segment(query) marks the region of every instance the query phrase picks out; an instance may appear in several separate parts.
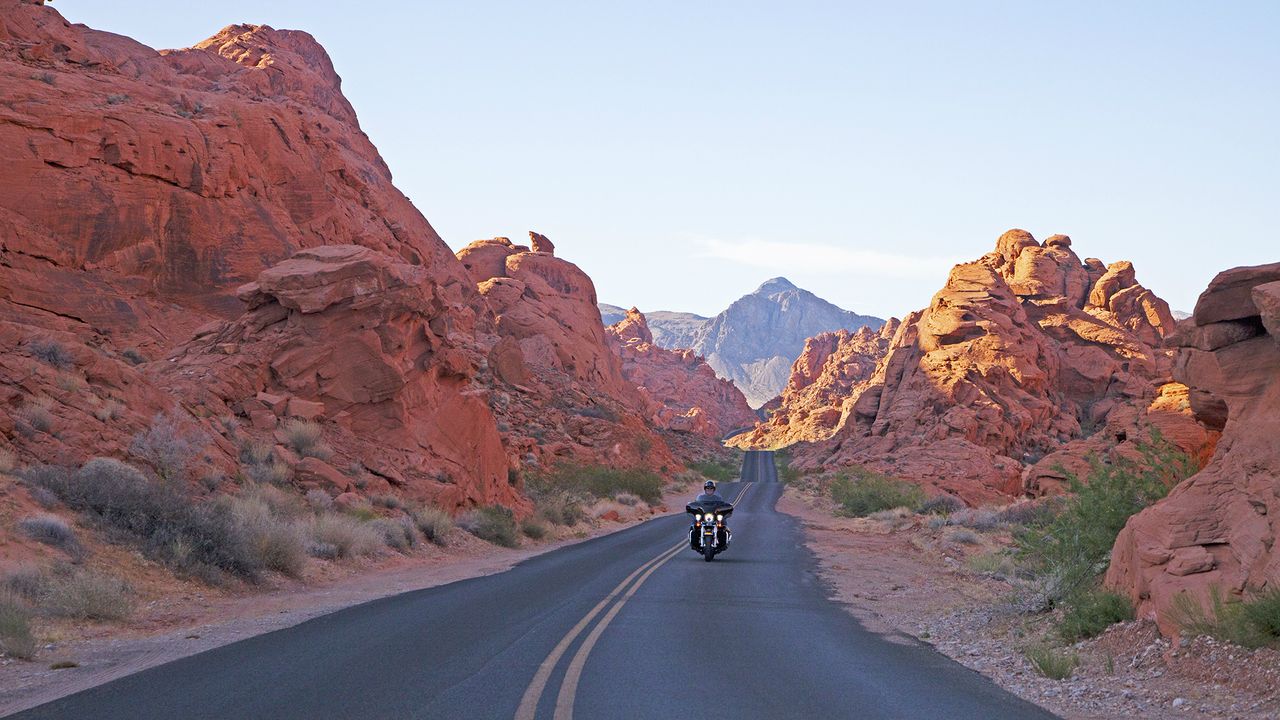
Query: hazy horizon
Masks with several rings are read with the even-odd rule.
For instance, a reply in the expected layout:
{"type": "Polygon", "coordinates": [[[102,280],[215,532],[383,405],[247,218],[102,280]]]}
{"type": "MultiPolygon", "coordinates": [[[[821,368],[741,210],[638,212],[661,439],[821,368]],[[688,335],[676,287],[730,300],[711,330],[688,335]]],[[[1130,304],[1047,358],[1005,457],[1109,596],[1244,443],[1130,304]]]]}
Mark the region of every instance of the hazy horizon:
{"type": "Polygon", "coordinates": [[[1179,310],[1188,311],[1213,275],[1228,267],[1277,261],[1271,229],[1280,224],[1277,124],[1280,100],[1270,88],[1280,68],[1280,50],[1271,40],[1280,7],[1263,3],[1211,6],[1187,3],[955,6],[943,3],[856,7],[838,3],[605,6],[572,3],[324,6],[292,0],[265,5],[238,0],[181,8],[151,0],[58,0],[55,7],[71,21],[123,34],[157,48],[190,46],[231,23],[248,22],[309,31],[328,49],[362,124],[407,194],[454,250],[475,239],[538,230],[593,277],[602,303],[713,315],[770,277],[783,276],[843,308],[884,318],[925,307],[953,263],[978,258],[1009,228],[1023,227],[1039,238],[1068,233],[1079,256],[1133,260],[1140,280],[1179,310]]]}

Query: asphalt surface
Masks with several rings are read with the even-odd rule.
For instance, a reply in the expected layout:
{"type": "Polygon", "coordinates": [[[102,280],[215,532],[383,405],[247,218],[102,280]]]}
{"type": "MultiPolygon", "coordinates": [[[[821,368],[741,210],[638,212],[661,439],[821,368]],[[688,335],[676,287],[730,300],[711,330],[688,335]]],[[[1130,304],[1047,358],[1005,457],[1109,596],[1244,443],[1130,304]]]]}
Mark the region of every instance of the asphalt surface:
{"type": "Polygon", "coordinates": [[[374,601],[137,673],[16,715],[20,718],[184,718],[342,719],[377,718],[772,718],[779,717],[999,719],[1054,718],[922,644],[893,643],[864,629],[829,598],[795,520],[772,509],[781,492],[770,452],[747,453],[740,482],[722,484],[721,493],[731,501],[742,495],[732,518],[734,545],[709,564],[686,546],[686,517],[667,517],[533,558],[506,572],[374,601]]]}

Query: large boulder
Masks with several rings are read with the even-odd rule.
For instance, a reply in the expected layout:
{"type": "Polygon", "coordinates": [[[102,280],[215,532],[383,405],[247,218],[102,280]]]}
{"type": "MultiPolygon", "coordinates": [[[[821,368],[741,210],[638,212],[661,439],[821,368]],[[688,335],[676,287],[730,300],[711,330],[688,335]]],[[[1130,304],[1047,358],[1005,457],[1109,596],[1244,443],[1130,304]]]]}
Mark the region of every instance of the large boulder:
{"type": "Polygon", "coordinates": [[[1163,630],[1172,634],[1179,630],[1168,612],[1180,594],[1208,607],[1215,590],[1230,603],[1280,586],[1280,558],[1274,551],[1277,534],[1274,519],[1280,514],[1280,369],[1280,263],[1232,269],[1219,274],[1200,297],[1190,322],[1174,336],[1180,347],[1173,374],[1190,389],[1188,403],[1207,429],[1223,431],[1214,456],[1205,468],[1173,489],[1168,497],[1131,518],[1115,543],[1106,584],[1131,596],[1141,616],[1155,618],[1163,630]]]}

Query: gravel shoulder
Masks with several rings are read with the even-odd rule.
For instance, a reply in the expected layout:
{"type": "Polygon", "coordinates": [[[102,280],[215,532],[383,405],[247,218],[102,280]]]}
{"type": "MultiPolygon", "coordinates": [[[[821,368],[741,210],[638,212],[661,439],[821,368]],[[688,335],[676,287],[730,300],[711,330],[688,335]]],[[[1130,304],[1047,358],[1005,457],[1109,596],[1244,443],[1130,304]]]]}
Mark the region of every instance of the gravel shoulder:
{"type": "Polygon", "coordinates": [[[1099,637],[1070,647],[1080,659],[1080,666],[1068,680],[1058,681],[1040,676],[1022,652],[1050,632],[1048,616],[1030,616],[1016,610],[1014,585],[1002,579],[968,569],[965,558],[1008,541],[1007,534],[984,534],[978,545],[951,542],[945,532],[929,528],[922,518],[910,516],[891,521],[836,517],[830,501],[788,487],[777,508],[803,521],[808,546],[814,551],[834,599],[872,630],[891,638],[911,638],[932,644],[939,652],[985,675],[1013,693],[1070,720],[1112,720],[1119,717],[1273,719],[1280,717],[1280,652],[1269,649],[1251,651],[1204,638],[1176,641],[1162,638],[1150,621],[1120,623],[1099,637]]]}

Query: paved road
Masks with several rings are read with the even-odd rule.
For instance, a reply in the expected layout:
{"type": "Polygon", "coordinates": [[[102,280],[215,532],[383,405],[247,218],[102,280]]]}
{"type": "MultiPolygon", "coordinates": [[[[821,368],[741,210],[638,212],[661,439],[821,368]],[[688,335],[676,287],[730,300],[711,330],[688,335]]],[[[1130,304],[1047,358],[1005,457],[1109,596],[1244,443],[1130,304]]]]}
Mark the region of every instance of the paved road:
{"type": "Polygon", "coordinates": [[[507,572],[375,601],[157,667],[19,714],[20,718],[260,718],[272,720],[338,718],[747,718],[930,718],[998,720],[1054,717],[924,646],[894,643],[868,632],[827,597],[795,520],[772,509],[780,493],[771,453],[747,453],[740,481],[722,486],[726,498],[742,497],[734,516],[735,544],[710,564],[682,545],[686,519],[669,516],[529,560],[507,572]]]}

